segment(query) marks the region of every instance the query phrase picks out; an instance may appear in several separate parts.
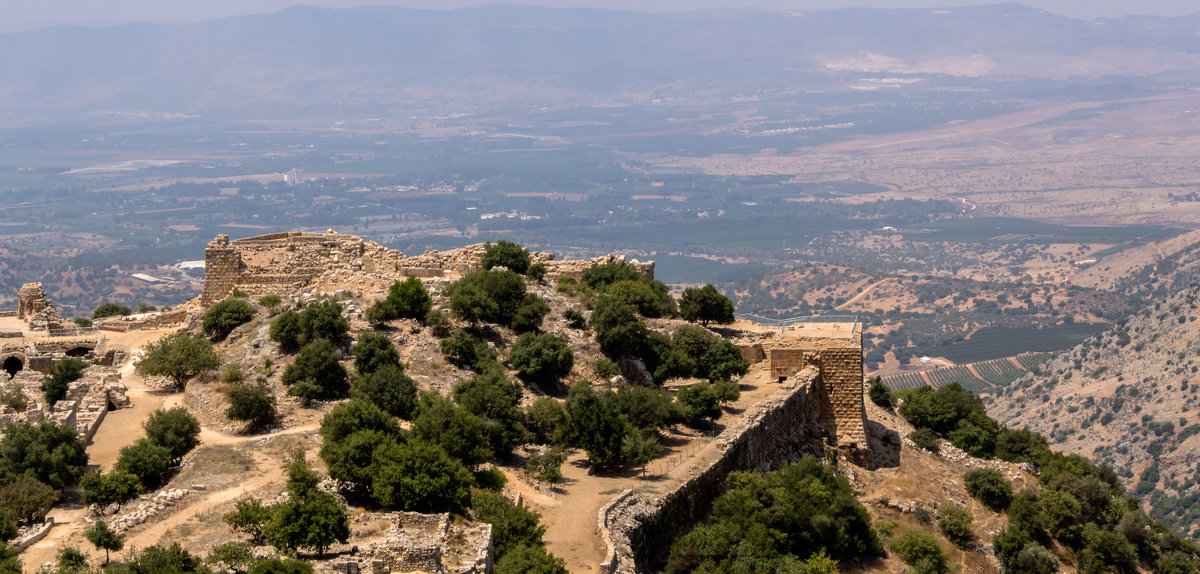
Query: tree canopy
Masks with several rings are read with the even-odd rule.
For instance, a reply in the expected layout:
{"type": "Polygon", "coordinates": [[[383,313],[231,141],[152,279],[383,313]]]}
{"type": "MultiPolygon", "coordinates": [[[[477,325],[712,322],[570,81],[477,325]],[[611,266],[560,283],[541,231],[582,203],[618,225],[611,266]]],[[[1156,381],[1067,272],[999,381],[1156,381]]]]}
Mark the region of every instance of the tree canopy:
{"type": "Polygon", "coordinates": [[[41,386],[45,400],[48,404],[53,405],[67,396],[69,385],[82,377],[87,365],[83,360],[73,357],[66,357],[54,365],[52,374],[44,378],[41,386]]]}
{"type": "Polygon", "coordinates": [[[89,459],[85,447],[75,428],[44,419],[37,423],[20,423],[8,425],[0,442],[0,485],[8,485],[23,476],[31,477],[56,489],[77,484],[89,459]]]}
{"type": "Polygon", "coordinates": [[[547,333],[537,334],[527,333],[520,336],[509,352],[507,361],[519,372],[521,377],[528,381],[543,385],[555,384],[570,372],[574,364],[574,355],[566,340],[560,336],[547,333]]]}
{"type": "Polygon", "coordinates": [[[144,376],[165,376],[172,379],[177,387],[183,388],[188,380],[204,372],[217,369],[221,363],[219,358],[211,343],[200,335],[176,334],[147,345],[143,358],[134,363],[138,373],[144,376]]]}
{"type": "Polygon", "coordinates": [[[155,410],[143,424],[148,439],[155,444],[165,447],[169,450],[172,460],[178,461],[199,444],[200,425],[197,419],[184,407],[177,407],[167,410],[155,410]]]}
{"type": "Polygon", "coordinates": [[[689,287],[684,290],[679,303],[680,315],[686,320],[692,322],[698,322],[705,326],[712,322],[720,324],[732,323],[734,319],[734,305],[728,298],[716,290],[714,286],[709,283],[700,288],[689,287]]]}
{"type": "Polygon", "coordinates": [[[490,270],[496,267],[504,267],[518,274],[525,275],[531,264],[530,252],[518,244],[501,239],[495,243],[488,242],[481,263],[485,270],[490,270]]]}
{"type": "Polygon", "coordinates": [[[340,364],[340,355],[331,343],[323,338],[318,338],[304,346],[293,363],[286,368],[281,379],[284,384],[289,387],[289,394],[299,397],[307,402],[316,399],[333,399],[345,396],[349,391],[347,370],[340,364]]]}
{"type": "Polygon", "coordinates": [[[220,301],[211,306],[202,316],[202,329],[205,334],[218,339],[223,339],[237,327],[250,321],[254,317],[255,312],[252,306],[244,300],[231,298],[220,301]]]}
{"type": "Polygon", "coordinates": [[[368,308],[366,312],[366,319],[373,324],[378,324],[399,318],[424,319],[432,307],[432,300],[428,292],[417,277],[408,277],[404,282],[396,281],[390,287],[387,297],[368,308]]]}

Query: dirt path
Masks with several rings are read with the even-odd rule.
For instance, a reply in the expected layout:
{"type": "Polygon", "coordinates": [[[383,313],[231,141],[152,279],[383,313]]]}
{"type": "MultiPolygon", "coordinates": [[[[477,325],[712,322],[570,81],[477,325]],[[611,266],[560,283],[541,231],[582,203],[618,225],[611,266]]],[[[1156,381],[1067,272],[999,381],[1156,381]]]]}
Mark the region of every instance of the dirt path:
{"type": "Polygon", "coordinates": [[[889,282],[893,281],[893,278],[885,278],[866,287],[859,293],[842,304],[835,307],[835,310],[843,310],[859,302],[869,295],[878,287],[889,282]]]}
{"type": "Polygon", "coordinates": [[[646,493],[664,494],[676,488],[690,477],[695,469],[705,467],[720,456],[720,451],[712,437],[729,425],[736,423],[746,408],[762,401],[780,389],[772,382],[766,369],[756,369],[741,380],[742,396],[726,413],[711,430],[701,433],[682,428],[680,433],[671,433],[664,439],[666,455],[648,465],[644,476],[641,467],[620,468],[600,475],[589,475],[585,454],[580,451],[574,452],[563,466],[564,481],[553,490],[536,490],[522,479],[518,470],[505,469],[509,485],[521,493],[527,507],[542,514],[541,522],[548,528],[544,538],[548,550],[564,560],[568,570],[577,573],[596,572],[606,550],[599,536],[597,520],[599,510],[623,490],[632,488],[646,493]]]}

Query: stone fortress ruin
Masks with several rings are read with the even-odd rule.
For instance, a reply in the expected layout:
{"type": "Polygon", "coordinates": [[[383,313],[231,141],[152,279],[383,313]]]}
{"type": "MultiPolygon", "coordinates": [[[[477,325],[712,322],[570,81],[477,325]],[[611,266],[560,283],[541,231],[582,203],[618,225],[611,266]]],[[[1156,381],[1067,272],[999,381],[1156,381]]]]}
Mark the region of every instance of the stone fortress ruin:
{"type": "Polygon", "coordinates": [[[25,421],[35,422],[45,417],[75,428],[86,443],[93,435],[109,410],[130,406],[120,375],[114,365],[121,361],[122,352],[108,344],[96,328],[81,328],[63,319],[39,283],[27,283],[18,291],[18,310],[0,311],[0,384],[7,390],[18,389],[28,402],[21,411],[6,405],[0,405],[0,436],[7,424],[25,421]],[[41,385],[44,376],[52,373],[57,364],[68,358],[76,358],[95,362],[85,370],[83,378],[69,385],[66,398],[52,405],[44,403],[41,385]]]}
{"type": "MultiPolygon", "coordinates": [[[[715,441],[722,453],[676,489],[655,497],[626,491],[600,510],[597,527],[609,550],[601,572],[632,572],[660,569],[671,541],[705,517],[732,470],[771,470],[807,454],[835,458],[873,469],[879,461],[865,414],[861,326],[855,317],[827,317],[780,323],[740,321],[729,330],[754,369],[768,369],[779,387],[770,398],[750,408],[740,425],[729,427],[715,441]]],[[[323,234],[289,232],[232,240],[219,234],[205,250],[206,276],[200,303],[208,307],[237,290],[251,296],[274,295],[297,298],[345,290],[382,294],[393,281],[407,277],[446,278],[479,270],[486,245],[480,244],[444,252],[430,251],[413,257],[363,239],[330,231],[323,234]]],[[[626,260],[621,255],[610,255],[585,261],[561,261],[550,254],[533,252],[532,258],[547,265],[547,277],[575,276],[594,263],[626,260]]],[[[652,262],[627,261],[652,278],[655,269],[652,262]]]]}

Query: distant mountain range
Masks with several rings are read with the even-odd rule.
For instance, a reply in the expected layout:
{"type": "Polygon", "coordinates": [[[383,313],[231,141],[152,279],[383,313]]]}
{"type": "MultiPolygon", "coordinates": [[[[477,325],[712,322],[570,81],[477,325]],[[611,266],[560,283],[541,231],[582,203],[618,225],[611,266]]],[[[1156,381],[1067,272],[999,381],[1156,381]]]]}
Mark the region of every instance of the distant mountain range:
{"type": "Polygon", "coordinates": [[[589,9],[557,9],[497,4],[456,10],[419,10],[379,7],[337,10],[299,6],[275,13],[179,25],[135,24],[103,28],[54,27],[0,36],[0,113],[121,110],[252,112],[310,109],[380,111],[426,102],[484,104],[497,101],[530,104],[568,100],[722,97],[830,88],[830,80],[847,76],[913,74],[996,79],[1130,77],[1167,76],[1188,87],[1200,76],[1200,15],[1181,18],[1135,17],[1085,22],[1014,4],[944,10],[851,9],[805,12],[726,10],[655,14],[589,9]]]}

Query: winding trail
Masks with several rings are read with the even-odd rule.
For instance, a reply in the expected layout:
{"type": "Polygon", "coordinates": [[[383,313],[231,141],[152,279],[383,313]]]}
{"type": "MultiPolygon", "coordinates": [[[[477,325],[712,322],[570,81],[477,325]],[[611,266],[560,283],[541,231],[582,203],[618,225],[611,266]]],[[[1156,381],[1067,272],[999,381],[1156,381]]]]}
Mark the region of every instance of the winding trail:
{"type": "Polygon", "coordinates": [[[840,305],[836,306],[834,310],[843,310],[859,302],[868,296],[878,287],[894,280],[889,277],[876,282],[864,288],[862,292],[858,293],[853,297],[840,305]]]}

